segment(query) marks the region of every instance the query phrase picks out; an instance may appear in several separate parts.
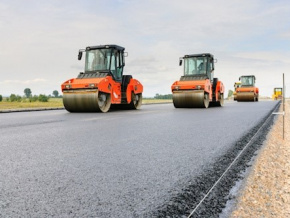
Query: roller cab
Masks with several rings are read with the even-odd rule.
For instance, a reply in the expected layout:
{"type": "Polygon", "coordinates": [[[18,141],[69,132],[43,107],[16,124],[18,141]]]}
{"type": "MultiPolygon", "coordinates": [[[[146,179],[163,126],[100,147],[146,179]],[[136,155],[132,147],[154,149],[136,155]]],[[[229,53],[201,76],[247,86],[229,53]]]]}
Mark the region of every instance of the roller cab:
{"type": "Polygon", "coordinates": [[[184,74],[179,81],[176,81],[172,84],[171,88],[173,96],[173,103],[176,108],[207,108],[210,106],[223,106],[224,100],[224,87],[223,83],[213,76],[214,70],[214,60],[213,55],[206,53],[202,54],[186,55],[180,59],[179,65],[181,66],[184,60],[184,74]]]}
{"type": "Polygon", "coordinates": [[[240,87],[236,89],[236,99],[238,102],[245,101],[258,101],[259,99],[259,90],[256,86],[255,88],[255,83],[256,79],[254,75],[249,75],[245,76],[241,76],[239,79],[241,81],[241,85],[240,87]]]}
{"type": "Polygon", "coordinates": [[[125,56],[124,48],[117,45],[102,45],[98,46],[90,46],[85,49],[79,50],[78,59],[81,60],[83,52],[85,55],[85,71],[80,73],[76,78],[70,79],[64,82],[61,86],[63,94],[63,103],[66,110],[70,112],[107,112],[114,105],[119,105],[119,108],[134,109],[140,109],[142,102],[142,97],[143,87],[141,83],[130,75],[123,75],[123,71],[125,64],[124,58],[125,56]]]}

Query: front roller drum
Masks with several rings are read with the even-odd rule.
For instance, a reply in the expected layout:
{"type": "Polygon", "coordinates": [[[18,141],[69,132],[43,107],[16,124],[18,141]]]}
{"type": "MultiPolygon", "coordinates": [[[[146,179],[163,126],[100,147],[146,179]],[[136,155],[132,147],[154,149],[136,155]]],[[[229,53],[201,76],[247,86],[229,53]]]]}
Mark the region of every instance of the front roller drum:
{"type": "Polygon", "coordinates": [[[96,89],[90,89],[86,90],[67,90],[63,92],[63,103],[66,110],[70,112],[105,112],[109,111],[111,104],[111,98],[110,94],[106,93],[100,92],[96,89]]]}
{"type": "Polygon", "coordinates": [[[176,108],[208,108],[209,104],[209,95],[202,90],[190,90],[188,91],[175,91],[173,94],[173,103],[176,108]]]}
{"type": "Polygon", "coordinates": [[[236,98],[238,102],[246,101],[250,102],[248,101],[255,101],[256,99],[255,93],[253,92],[240,92],[236,94],[238,95],[237,96],[236,98]]]}

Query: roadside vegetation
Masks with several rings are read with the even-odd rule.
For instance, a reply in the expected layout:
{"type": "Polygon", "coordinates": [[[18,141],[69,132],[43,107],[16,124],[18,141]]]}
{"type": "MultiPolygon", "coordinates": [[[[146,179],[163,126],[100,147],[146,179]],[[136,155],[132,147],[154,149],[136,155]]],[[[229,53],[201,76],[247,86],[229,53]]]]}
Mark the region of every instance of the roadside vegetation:
{"type": "Polygon", "coordinates": [[[25,88],[24,91],[24,95],[22,96],[14,94],[9,95],[11,96],[6,97],[2,97],[2,95],[0,95],[0,110],[11,109],[33,108],[50,107],[63,107],[62,99],[57,90],[53,90],[52,95],[39,94],[41,95],[32,95],[32,92],[30,88],[25,88]]]}
{"type": "Polygon", "coordinates": [[[162,103],[167,103],[172,102],[172,94],[164,94],[166,95],[158,94],[157,92],[153,98],[149,98],[143,97],[142,102],[142,104],[147,104],[162,103]]]}
{"type": "Polygon", "coordinates": [[[30,99],[25,98],[21,98],[21,100],[20,101],[18,97],[15,98],[19,100],[13,101],[11,101],[10,98],[3,98],[2,103],[0,100],[0,110],[11,109],[15,109],[34,108],[44,108],[44,107],[48,108],[52,107],[51,108],[63,107],[62,98],[58,98],[52,97],[54,98],[48,98],[47,96],[43,95],[38,95],[40,96],[35,96],[30,99]]]}
{"type": "Polygon", "coordinates": [[[172,99],[162,99],[148,98],[143,98],[142,100],[142,104],[147,104],[162,103],[168,103],[172,102],[172,99]]]}

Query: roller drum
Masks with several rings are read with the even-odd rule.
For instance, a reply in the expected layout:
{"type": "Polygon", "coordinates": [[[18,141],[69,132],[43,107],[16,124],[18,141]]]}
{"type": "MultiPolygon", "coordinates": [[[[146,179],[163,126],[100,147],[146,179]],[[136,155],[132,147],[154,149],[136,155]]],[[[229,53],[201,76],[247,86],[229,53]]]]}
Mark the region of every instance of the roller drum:
{"type": "Polygon", "coordinates": [[[255,101],[256,97],[254,92],[240,92],[238,93],[237,94],[237,98],[236,96],[237,101],[255,101]]]}
{"type": "Polygon", "coordinates": [[[105,93],[100,94],[97,89],[91,89],[87,90],[68,90],[63,92],[63,103],[66,110],[70,112],[106,112],[109,110],[110,106],[110,95],[106,95],[105,93]]]}
{"type": "Polygon", "coordinates": [[[209,105],[209,99],[208,94],[205,94],[203,90],[191,90],[189,91],[175,91],[173,94],[173,103],[176,108],[207,108],[209,105]]]}

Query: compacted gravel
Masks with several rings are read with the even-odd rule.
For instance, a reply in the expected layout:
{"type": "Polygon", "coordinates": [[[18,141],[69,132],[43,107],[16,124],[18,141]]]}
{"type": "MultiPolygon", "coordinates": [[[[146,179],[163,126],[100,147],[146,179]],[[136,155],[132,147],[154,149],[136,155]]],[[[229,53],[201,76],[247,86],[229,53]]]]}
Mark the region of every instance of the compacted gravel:
{"type": "Polygon", "coordinates": [[[266,142],[250,170],[250,174],[247,179],[242,190],[239,194],[238,203],[235,209],[232,213],[232,217],[279,217],[283,218],[290,217],[290,140],[290,121],[289,117],[290,111],[290,102],[289,100],[285,102],[285,135],[283,141],[283,117],[277,114],[278,118],[271,130],[266,142]]]}

